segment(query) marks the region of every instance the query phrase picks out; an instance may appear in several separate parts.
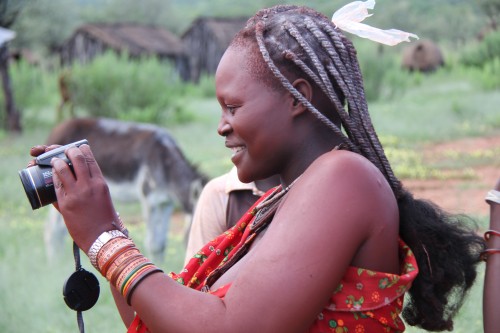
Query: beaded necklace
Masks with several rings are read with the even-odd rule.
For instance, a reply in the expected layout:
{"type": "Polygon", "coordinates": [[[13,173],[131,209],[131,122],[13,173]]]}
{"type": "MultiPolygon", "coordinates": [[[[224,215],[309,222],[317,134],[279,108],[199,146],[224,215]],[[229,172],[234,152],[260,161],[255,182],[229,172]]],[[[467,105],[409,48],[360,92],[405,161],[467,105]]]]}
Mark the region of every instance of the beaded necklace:
{"type": "MultiPolygon", "coordinates": [[[[223,264],[217,268],[207,277],[205,285],[201,290],[206,292],[206,291],[210,290],[210,286],[222,275],[228,270],[240,259],[247,253],[256,236],[268,226],[273,219],[275,213],[292,186],[294,185],[301,176],[300,174],[291,184],[284,188],[280,185],[276,187],[272,193],[255,207],[250,213],[255,217],[249,226],[250,232],[246,239],[244,244],[237,250],[232,257],[223,264]]],[[[339,144],[332,150],[338,150],[343,148],[343,144],[339,144]]]]}
{"type": "Polygon", "coordinates": [[[291,183],[291,184],[283,189],[281,185],[277,186],[272,193],[254,208],[250,213],[255,216],[252,222],[248,227],[250,232],[243,245],[235,252],[233,256],[222,265],[218,267],[207,277],[205,285],[201,290],[205,292],[209,291],[212,284],[222,275],[227,271],[247,253],[256,236],[268,226],[272,220],[275,213],[280,204],[292,186],[293,186],[300,176],[291,183]]]}
{"type": "Polygon", "coordinates": [[[281,191],[276,190],[254,208],[251,213],[255,217],[250,227],[251,230],[256,230],[257,228],[260,230],[259,226],[263,225],[264,223],[266,227],[270,221],[269,217],[273,216],[279,205],[290,189],[296,182],[300,177],[299,176],[289,185],[283,189],[280,185],[281,191]]]}

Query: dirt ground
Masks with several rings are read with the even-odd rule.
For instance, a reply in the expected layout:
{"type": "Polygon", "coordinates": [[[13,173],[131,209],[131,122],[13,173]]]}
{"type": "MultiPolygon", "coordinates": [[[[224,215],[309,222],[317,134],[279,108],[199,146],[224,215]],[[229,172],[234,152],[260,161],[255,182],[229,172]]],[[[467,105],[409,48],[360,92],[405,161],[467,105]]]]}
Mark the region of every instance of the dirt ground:
{"type": "Polygon", "coordinates": [[[489,215],[489,206],[485,203],[484,198],[488,190],[492,189],[497,180],[500,179],[500,135],[491,137],[469,138],[425,147],[423,153],[424,161],[436,161],[451,151],[463,154],[472,154],[478,151],[492,151],[497,154],[493,158],[494,163],[472,167],[475,176],[471,179],[465,179],[459,177],[455,179],[437,180],[404,180],[403,184],[414,193],[415,197],[430,199],[448,211],[455,213],[461,213],[479,215],[489,215]]]}

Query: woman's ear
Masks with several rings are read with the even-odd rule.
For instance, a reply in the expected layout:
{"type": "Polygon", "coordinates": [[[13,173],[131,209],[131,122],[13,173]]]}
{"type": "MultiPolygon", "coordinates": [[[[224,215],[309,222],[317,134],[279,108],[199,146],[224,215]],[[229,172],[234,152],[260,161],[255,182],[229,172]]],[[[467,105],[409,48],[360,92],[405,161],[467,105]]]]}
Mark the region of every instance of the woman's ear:
{"type": "MultiPolygon", "coordinates": [[[[295,80],[292,84],[295,89],[307,100],[311,103],[313,96],[313,92],[311,84],[307,80],[300,78],[295,80]]],[[[296,98],[292,94],[292,107],[293,111],[292,111],[294,115],[298,115],[307,110],[307,107],[296,98]]]]}

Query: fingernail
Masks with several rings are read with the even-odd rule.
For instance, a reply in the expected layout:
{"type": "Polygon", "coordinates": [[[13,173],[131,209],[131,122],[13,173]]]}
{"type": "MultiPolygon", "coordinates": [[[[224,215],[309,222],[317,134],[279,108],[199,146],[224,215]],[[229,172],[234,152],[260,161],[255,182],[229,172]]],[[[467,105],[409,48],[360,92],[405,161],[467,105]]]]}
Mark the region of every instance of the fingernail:
{"type": "Polygon", "coordinates": [[[52,166],[54,165],[55,161],[61,159],[57,157],[53,157],[50,162],[52,166]]]}

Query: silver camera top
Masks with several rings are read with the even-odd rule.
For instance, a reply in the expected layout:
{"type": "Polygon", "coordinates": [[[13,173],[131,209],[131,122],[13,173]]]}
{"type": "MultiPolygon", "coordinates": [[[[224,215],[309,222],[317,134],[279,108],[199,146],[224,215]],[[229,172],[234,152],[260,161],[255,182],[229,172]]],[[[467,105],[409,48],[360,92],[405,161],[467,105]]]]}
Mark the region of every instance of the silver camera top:
{"type": "Polygon", "coordinates": [[[66,150],[71,147],[78,147],[84,144],[88,144],[88,141],[85,139],[78,141],[68,144],[47,152],[43,154],[38,156],[36,159],[36,164],[44,166],[48,166],[52,165],[50,163],[52,159],[56,157],[59,158],[63,159],[66,163],[71,163],[65,154],[66,150]]]}

